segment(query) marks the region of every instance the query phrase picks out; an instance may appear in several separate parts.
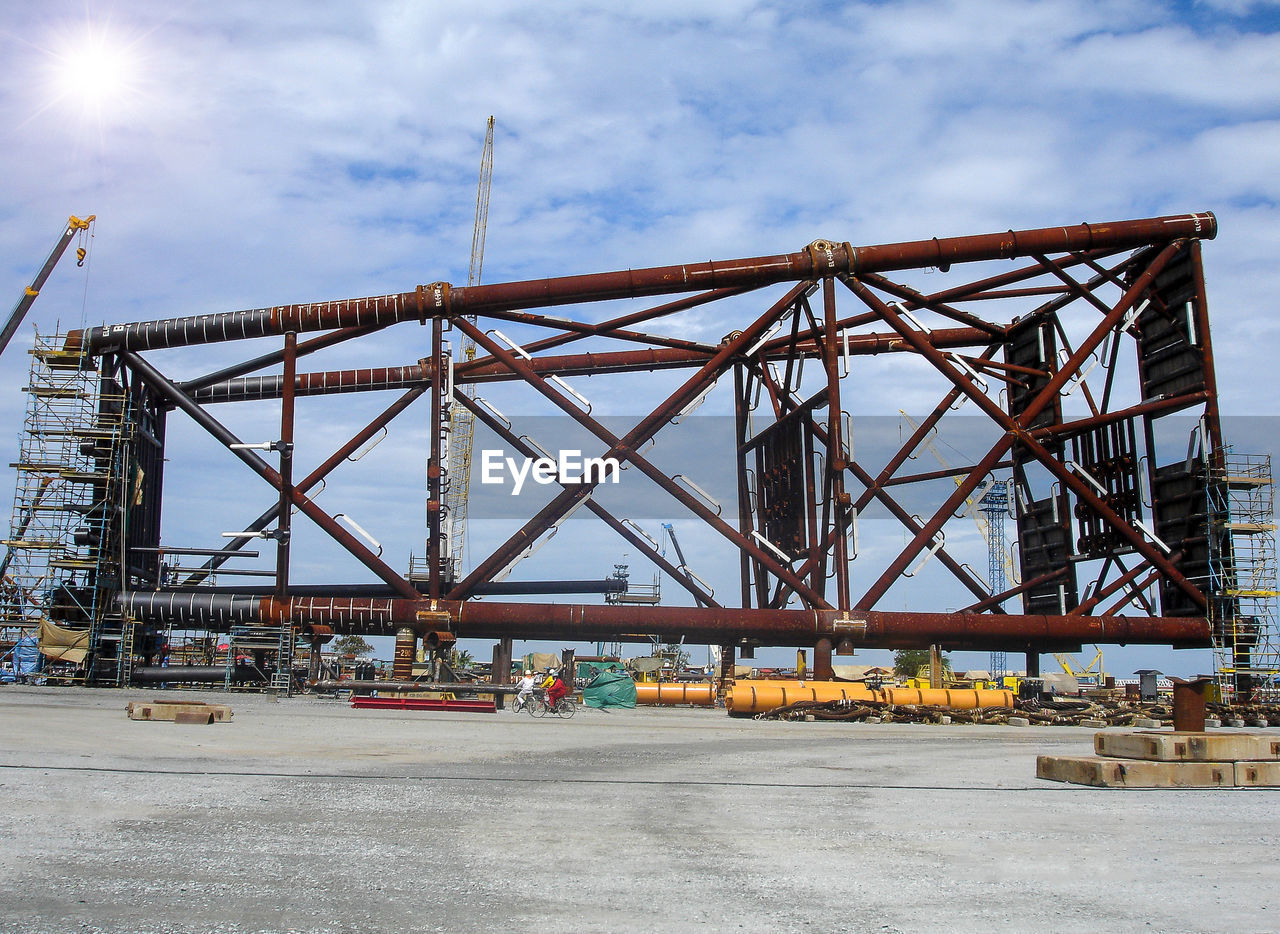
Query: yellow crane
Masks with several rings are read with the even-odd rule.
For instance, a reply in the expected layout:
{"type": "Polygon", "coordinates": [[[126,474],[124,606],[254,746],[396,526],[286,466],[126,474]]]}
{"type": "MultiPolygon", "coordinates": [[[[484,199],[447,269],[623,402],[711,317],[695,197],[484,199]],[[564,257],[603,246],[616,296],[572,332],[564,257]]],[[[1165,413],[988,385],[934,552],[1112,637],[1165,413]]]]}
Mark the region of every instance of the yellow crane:
{"type": "Polygon", "coordinates": [[[1074,655],[1063,653],[1053,653],[1053,657],[1058,661],[1064,673],[1075,678],[1081,687],[1096,687],[1100,688],[1105,686],[1107,675],[1103,666],[1103,650],[1094,644],[1095,654],[1087,665],[1080,659],[1074,655]]]}
{"type": "MultiPolygon", "coordinates": [[[[449,554],[455,580],[462,578],[466,534],[467,512],[474,432],[474,418],[470,410],[463,405],[450,403],[451,423],[449,485],[446,496],[449,554]]],[[[468,286],[479,285],[482,270],[493,163],[494,117],[489,115],[481,160],[468,279],[468,286]]],[[[475,358],[476,346],[471,337],[463,337],[461,355],[466,362],[475,358]]],[[[474,383],[467,383],[453,391],[462,393],[469,399],[475,399],[474,383]]],[[[475,316],[468,316],[468,321],[476,322],[475,316]]]]}
{"type": "Polygon", "coordinates": [[[83,237],[97,217],[91,214],[84,219],[71,215],[64,231],[30,286],[26,288],[11,312],[0,334],[0,354],[5,349],[20,325],[27,312],[70,243],[77,235],[81,235],[82,243],[77,249],[78,265],[82,265],[87,255],[83,237]]]}

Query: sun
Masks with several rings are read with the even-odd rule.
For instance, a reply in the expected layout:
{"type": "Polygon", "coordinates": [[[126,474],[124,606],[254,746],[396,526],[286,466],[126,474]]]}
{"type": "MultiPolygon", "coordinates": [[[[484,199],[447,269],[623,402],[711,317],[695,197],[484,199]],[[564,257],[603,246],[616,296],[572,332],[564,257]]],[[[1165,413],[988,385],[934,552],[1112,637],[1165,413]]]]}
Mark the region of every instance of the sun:
{"type": "Polygon", "coordinates": [[[86,29],[85,34],[58,57],[57,76],[62,96],[69,99],[79,98],[88,104],[99,108],[122,99],[136,88],[138,64],[134,50],[117,38],[102,30],[86,29]]]}
{"type": "Polygon", "coordinates": [[[125,119],[138,101],[142,72],[142,58],[138,39],[129,37],[106,23],[87,21],[56,35],[44,50],[44,67],[48,96],[42,111],[51,108],[102,128],[125,119]]]}

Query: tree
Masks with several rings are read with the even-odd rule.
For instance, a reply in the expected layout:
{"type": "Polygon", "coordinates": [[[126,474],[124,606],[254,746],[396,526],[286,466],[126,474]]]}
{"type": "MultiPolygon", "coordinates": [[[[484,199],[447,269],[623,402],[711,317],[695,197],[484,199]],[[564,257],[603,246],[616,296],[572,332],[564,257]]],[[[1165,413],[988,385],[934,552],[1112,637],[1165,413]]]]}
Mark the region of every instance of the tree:
{"type": "MultiPolygon", "coordinates": [[[[914,650],[899,650],[894,653],[894,673],[897,678],[914,678],[921,669],[927,669],[930,664],[930,652],[926,649],[918,649],[914,650]]],[[[943,655],[941,665],[944,677],[951,671],[950,659],[943,655]]]]}
{"type": "Polygon", "coordinates": [[[341,637],[334,641],[332,648],[336,654],[344,656],[361,656],[371,654],[375,648],[359,635],[352,634],[341,637]]]}
{"type": "Polygon", "coordinates": [[[929,650],[897,650],[894,655],[894,672],[895,676],[902,679],[915,677],[920,668],[929,664],[929,650]]]}
{"type": "Polygon", "coordinates": [[[455,648],[451,651],[448,663],[455,671],[462,670],[468,668],[474,661],[473,654],[466,650],[459,650],[455,648]]]}

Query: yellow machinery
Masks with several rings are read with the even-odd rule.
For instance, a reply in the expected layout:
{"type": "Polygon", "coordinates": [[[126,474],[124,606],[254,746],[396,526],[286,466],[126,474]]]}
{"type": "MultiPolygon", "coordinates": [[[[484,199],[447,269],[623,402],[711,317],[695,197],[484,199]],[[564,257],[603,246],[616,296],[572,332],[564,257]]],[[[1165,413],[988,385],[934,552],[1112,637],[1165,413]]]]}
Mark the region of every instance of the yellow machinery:
{"type": "Polygon", "coordinates": [[[1094,646],[1096,651],[1092,660],[1086,666],[1074,655],[1054,653],[1054,657],[1062,668],[1064,673],[1075,678],[1079,686],[1083,688],[1098,688],[1105,687],[1107,676],[1103,667],[1103,653],[1101,648],[1094,646]]]}

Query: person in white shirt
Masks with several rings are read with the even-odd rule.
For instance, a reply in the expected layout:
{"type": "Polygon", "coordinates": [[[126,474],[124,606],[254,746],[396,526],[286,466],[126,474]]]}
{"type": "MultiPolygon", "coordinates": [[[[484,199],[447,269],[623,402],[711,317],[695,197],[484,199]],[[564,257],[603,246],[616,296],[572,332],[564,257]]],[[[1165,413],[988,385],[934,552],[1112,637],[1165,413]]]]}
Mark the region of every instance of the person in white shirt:
{"type": "Polygon", "coordinates": [[[532,672],[526,672],[517,684],[519,689],[514,710],[517,712],[523,709],[527,704],[536,686],[536,681],[532,672]]]}

